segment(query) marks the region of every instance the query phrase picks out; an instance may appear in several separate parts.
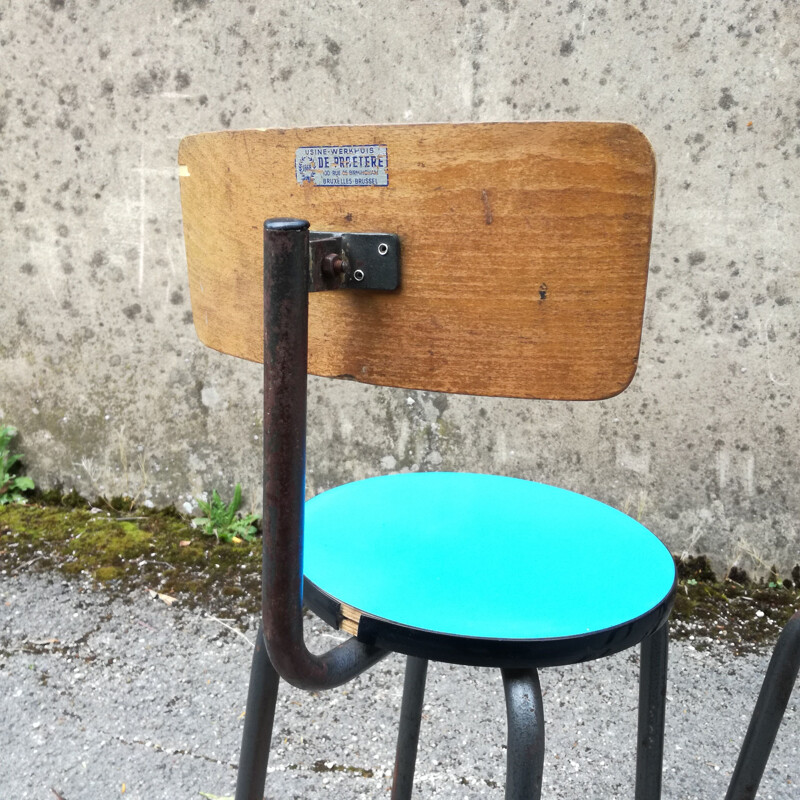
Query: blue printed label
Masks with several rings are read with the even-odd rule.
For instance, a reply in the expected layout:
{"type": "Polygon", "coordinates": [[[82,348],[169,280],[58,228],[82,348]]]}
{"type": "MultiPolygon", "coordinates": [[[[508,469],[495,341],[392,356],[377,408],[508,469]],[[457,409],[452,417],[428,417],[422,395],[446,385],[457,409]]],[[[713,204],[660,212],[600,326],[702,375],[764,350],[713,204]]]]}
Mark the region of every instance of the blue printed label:
{"type": "Polygon", "coordinates": [[[388,162],[387,147],[382,145],[348,145],[343,146],[303,147],[297,149],[295,158],[296,178],[299,184],[309,183],[315,186],[330,186],[334,187],[353,186],[388,186],[388,162]]]}

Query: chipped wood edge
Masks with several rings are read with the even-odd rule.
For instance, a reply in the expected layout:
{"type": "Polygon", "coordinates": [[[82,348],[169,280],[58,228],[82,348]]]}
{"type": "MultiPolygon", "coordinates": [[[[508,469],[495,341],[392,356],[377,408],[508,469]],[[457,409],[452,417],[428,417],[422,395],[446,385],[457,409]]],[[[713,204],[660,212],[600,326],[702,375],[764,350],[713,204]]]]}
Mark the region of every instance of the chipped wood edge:
{"type": "Polygon", "coordinates": [[[342,618],[339,628],[349,634],[354,636],[358,636],[358,630],[362,613],[360,610],[343,603],[339,605],[342,618]]]}

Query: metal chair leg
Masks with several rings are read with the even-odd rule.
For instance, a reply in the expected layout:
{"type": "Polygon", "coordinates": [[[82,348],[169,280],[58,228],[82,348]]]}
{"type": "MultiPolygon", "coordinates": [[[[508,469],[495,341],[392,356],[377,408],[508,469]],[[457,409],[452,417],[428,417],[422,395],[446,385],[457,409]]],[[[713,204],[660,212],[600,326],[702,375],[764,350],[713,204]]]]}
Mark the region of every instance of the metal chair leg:
{"type": "Polygon", "coordinates": [[[797,612],[789,621],[780,636],[770,661],[726,796],[726,800],[753,800],[755,796],[791,694],[800,669],[800,612],[797,612]]]}
{"type": "Polygon", "coordinates": [[[415,768],[428,663],[427,659],[409,656],[407,658],[395,763],[391,800],[410,800],[412,794],[413,780],[415,768]]]}
{"type": "Polygon", "coordinates": [[[257,640],[253,656],[238,772],[235,800],[263,800],[267,769],[279,680],[279,676],[273,667],[268,657],[261,624],[259,626],[257,640]]]}
{"type": "Polygon", "coordinates": [[[635,796],[636,800],[657,800],[661,797],[664,738],[668,651],[668,624],[666,623],[653,634],[641,643],[641,652],[635,796]]]}
{"type": "Polygon", "coordinates": [[[535,669],[502,669],[508,725],[507,772],[505,796],[506,800],[539,800],[541,794],[545,741],[542,697],[538,674],[535,669]]]}

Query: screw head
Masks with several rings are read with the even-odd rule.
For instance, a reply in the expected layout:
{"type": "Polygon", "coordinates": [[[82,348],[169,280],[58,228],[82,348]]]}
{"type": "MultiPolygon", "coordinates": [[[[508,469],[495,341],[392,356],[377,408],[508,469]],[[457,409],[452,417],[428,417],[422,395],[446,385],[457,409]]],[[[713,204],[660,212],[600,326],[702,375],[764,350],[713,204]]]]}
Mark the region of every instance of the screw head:
{"type": "Polygon", "coordinates": [[[322,272],[326,277],[331,278],[340,275],[344,272],[344,265],[341,257],[334,253],[329,253],[323,258],[321,266],[322,272]]]}

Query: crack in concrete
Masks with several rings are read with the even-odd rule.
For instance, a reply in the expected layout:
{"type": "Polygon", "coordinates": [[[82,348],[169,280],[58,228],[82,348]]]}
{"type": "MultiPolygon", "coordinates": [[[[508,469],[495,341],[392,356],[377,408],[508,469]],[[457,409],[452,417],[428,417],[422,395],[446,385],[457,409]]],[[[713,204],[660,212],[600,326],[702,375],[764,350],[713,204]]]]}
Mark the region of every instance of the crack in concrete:
{"type": "Polygon", "coordinates": [[[86,631],[71,642],[64,642],[55,637],[35,640],[27,639],[15,642],[9,637],[3,637],[1,641],[3,648],[1,652],[6,657],[20,654],[33,655],[52,655],[73,656],[88,661],[96,660],[98,656],[97,652],[88,643],[89,637],[101,631],[104,623],[110,619],[110,615],[103,615],[94,628],[86,631]],[[86,656],[79,652],[84,645],[89,652],[86,656]]]}
{"type": "Polygon", "coordinates": [[[139,745],[155,751],[164,753],[168,755],[182,755],[238,770],[238,762],[230,762],[215,758],[202,753],[197,753],[178,748],[173,748],[164,746],[150,740],[132,739],[127,739],[123,736],[118,734],[112,735],[106,733],[110,738],[114,738],[126,745],[139,745]]]}

